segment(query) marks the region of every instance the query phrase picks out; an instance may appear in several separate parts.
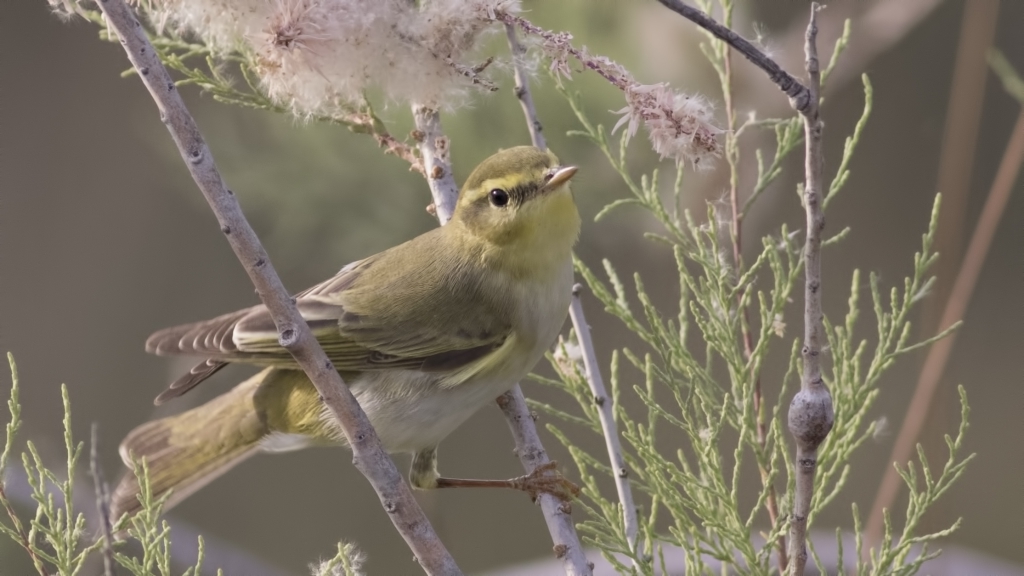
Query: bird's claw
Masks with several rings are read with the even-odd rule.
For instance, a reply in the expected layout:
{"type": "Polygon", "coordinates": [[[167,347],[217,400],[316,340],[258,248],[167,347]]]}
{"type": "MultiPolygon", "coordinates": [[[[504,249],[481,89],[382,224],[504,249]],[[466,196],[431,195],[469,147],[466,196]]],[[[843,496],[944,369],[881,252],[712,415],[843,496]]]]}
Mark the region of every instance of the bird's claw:
{"type": "Polygon", "coordinates": [[[526,492],[535,503],[540,494],[545,493],[550,494],[565,502],[569,502],[577,497],[581,490],[578,486],[567,479],[557,470],[557,462],[552,461],[541,465],[534,469],[530,474],[518,477],[512,480],[512,488],[526,492]]]}

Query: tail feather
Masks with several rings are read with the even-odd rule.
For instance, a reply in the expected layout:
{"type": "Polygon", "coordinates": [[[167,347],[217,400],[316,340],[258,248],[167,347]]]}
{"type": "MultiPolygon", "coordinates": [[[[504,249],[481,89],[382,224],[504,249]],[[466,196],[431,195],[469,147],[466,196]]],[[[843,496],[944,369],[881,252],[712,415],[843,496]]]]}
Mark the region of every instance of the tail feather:
{"type": "MultiPolygon", "coordinates": [[[[254,404],[254,394],[266,373],[261,372],[212,401],[180,414],[146,423],[131,431],[120,446],[121,458],[131,470],[134,460],[145,460],[149,473],[150,486],[154,497],[159,498],[171,490],[171,494],[164,507],[165,511],[259,450],[261,442],[270,432],[254,404]]],[[[133,514],[141,509],[139,484],[135,473],[130,470],[122,479],[110,498],[112,517],[116,520],[126,513],[133,514]]]]}
{"type": "Polygon", "coordinates": [[[168,400],[179,397],[188,392],[227,365],[227,362],[212,359],[208,359],[203,362],[195,366],[186,374],[180,377],[154,399],[154,405],[160,405],[168,400]]]}

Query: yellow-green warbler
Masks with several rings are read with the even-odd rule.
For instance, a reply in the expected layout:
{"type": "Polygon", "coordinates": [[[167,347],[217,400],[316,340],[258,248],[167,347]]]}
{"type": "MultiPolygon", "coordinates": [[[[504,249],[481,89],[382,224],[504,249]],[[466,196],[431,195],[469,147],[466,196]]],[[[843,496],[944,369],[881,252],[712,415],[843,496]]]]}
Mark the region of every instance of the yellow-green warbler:
{"type": "MultiPolygon", "coordinates": [[[[581,224],[568,183],[577,168],[560,165],[555,155],[526,145],[501,151],[482,162],[464,183],[452,221],[393,248],[348,265],[330,279],[295,296],[298,309],[360,403],[388,451],[414,454],[410,482],[419,489],[463,485],[514,485],[507,481],[440,479],[436,469],[436,447],[453,430],[527,374],[554,341],[566,318],[573,278],[571,252],[581,224]]],[[[242,362],[268,367],[224,394],[179,415],[148,422],[132,431],[120,445],[121,456],[130,467],[130,455],[147,460],[152,490],[157,497],[173,489],[167,505],[171,507],[253,453],[294,450],[313,445],[344,444],[344,438],[310,382],[278,340],[278,334],[265,306],[255,306],[209,320],[160,330],[146,342],[147,351],[160,355],[194,355],[207,357],[157,398],[157,403],[184,394],[229,362],[242,362]]],[[[128,473],[113,493],[113,517],[139,510],[136,476],[128,473]]]]}

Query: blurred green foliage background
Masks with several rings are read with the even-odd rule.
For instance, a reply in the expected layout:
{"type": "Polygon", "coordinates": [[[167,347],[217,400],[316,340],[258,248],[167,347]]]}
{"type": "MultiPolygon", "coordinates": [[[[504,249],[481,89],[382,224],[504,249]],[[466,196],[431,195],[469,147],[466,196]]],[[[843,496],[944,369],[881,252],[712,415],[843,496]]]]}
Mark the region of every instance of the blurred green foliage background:
{"type": "MultiPolygon", "coordinates": [[[[140,82],[117,75],[128,66],[119,45],[99,41],[92,24],[53,18],[42,0],[7,2],[0,34],[0,349],[14,351],[22,373],[25,430],[56,463],[61,457],[59,383],[69,384],[79,437],[85,438],[91,421],[100,423],[102,462],[110,477],[121,473],[115,446],[128,430],[151,417],[199,403],[224,390],[248,372],[232,367],[194,393],[157,410],[150,401],[187,363],[146,356],[141,345],[151,331],[256,303],[253,290],[192,183],[140,82]]],[[[381,154],[370,139],[338,127],[307,125],[289,118],[220,105],[191,90],[183,90],[230,186],[236,191],[288,287],[298,291],[358,259],[421,233],[437,223],[424,209],[430,200],[424,183],[403,161],[381,154]]],[[[868,72],[875,87],[875,111],[854,161],[851,182],[828,214],[831,231],[853,226],[852,236],[825,254],[825,311],[834,315],[843,309],[851,269],[877,270],[888,286],[906,276],[932,201],[955,49],[965,1],[946,0],[913,27],[895,45],[846,77],[868,72]]],[[[967,518],[955,542],[1024,563],[1022,493],[1020,353],[1024,337],[1024,307],[1021,303],[1024,205],[1018,184],[991,251],[926,429],[925,445],[936,450],[959,420],[954,384],[966,384],[974,411],[968,449],[980,453],[964,479],[928,518],[930,530],[967,518]]],[[[369,556],[371,574],[411,574],[418,571],[368,486],[341,451],[319,449],[252,459],[186,501],[170,515],[287,573],[302,573],[307,562],[331,553],[338,538],[357,543],[369,556]]],[[[644,83],[664,82],[722,103],[718,88],[697,47],[699,33],[655,2],[527,2],[529,19],[548,28],[572,31],[577,43],[622,62],[644,83]]],[[[640,270],[655,297],[673,314],[677,280],[669,251],[641,237],[655,224],[640,212],[619,211],[597,224],[592,218],[603,205],[627,194],[592,145],[564,135],[576,122],[541,68],[535,93],[550,145],[565,161],[582,167],[573,187],[585,222],[578,253],[592,268],[608,257],[623,276],[640,270]]],[[[497,491],[457,491],[421,495],[435,526],[464,569],[472,573],[552,553],[540,513],[522,494],[497,491]]],[[[495,149],[529,142],[508,73],[501,73],[501,91],[472,99],[472,106],[444,116],[459,180],[495,149]]],[[[497,410],[488,407],[452,436],[441,448],[441,470],[449,476],[506,477],[521,474],[504,421],[497,410]]],[[[990,75],[964,223],[972,229],[1019,108],[990,75]]],[[[741,1],[740,30],[750,36],[755,22],[775,55],[798,62],[801,46],[781,41],[806,18],[806,2],[791,0],[741,1]]],[[[801,173],[798,153],[746,223],[747,254],[784,221],[798,227],[803,217],[793,188],[801,173]]],[[[819,525],[851,527],[848,502],[856,499],[866,515],[891,448],[892,435],[862,448],[848,489],[819,525]]],[[[861,85],[856,80],[833,88],[825,106],[827,161],[832,171],[862,106],[861,85]]],[[[924,353],[907,358],[888,374],[877,413],[898,428],[924,353]]],[[[1024,68],[1024,3],[1003,1],[996,44],[1019,69],[1024,68]]],[[[582,92],[592,118],[611,126],[622,94],[592,75],[581,73],[571,87],[582,92]]],[[[687,176],[688,204],[699,217],[725,194],[725,174],[721,167],[687,176]]],[[[739,107],[786,114],[784,97],[756,74],[741,74],[739,107]]],[[[588,314],[602,359],[632,337],[587,300],[588,314]]],[[[397,136],[412,126],[405,104],[380,101],[377,110],[397,136]]],[[[648,170],[658,161],[640,136],[630,148],[636,172],[648,170]]],[[[0,543],[0,574],[19,574],[20,551],[0,543]]],[[[553,402],[566,401],[556,391],[527,384],[526,395],[553,402]]],[[[504,38],[498,33],[485,52],[505,55],[504,38]]],[[[567,462],[561,447],[548,435],[547,449],[567,462]]],[[[799,315],[789,316],[790,335],[800,330],[799,315]]],[[[859,43],[856,21],[851,46],[859,43]]]]}

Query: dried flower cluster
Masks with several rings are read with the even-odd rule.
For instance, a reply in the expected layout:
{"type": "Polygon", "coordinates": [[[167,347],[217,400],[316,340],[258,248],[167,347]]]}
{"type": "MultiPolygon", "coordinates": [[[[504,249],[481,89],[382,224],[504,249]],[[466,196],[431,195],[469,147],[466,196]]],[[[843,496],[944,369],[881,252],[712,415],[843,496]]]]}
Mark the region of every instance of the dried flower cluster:
{"type": "Polygon", "coordinates": [[[627,106],[617,112],[623,115],[615,128],[627,125],[627,137],[634,136],[642,119],[647,128],[652,146],[663,158],[671,158],[678,162],[689,161],[696,167],[708,167],[707,160],[720,154],[721,146],[715,137],[723,131],[711,124],[712,108],[704,98],[684,95],[674,91],[665,83],[647,85],[639,84],[624,67],[608,58],[590,54],[586,47],[578,48],[572,45],[572,35],[566,32],[555,32],[543,29],[521,17],[506,11],[497,10],[494,14],[495,19],[522,30],[529,36],[539,39],[541,48],[551,60],[551,70],[560,77],[571,78],[570,57],[596,73],[624,92],[627,106]]]}
{"type": "Polygon", "coordinates": [[[193,34],[215,49],[249,54],[264,89],[271,98],[300,114],[330,114],[349,103],[359,101],[368,88],[380,88],[388,97],[438,106],[447,105],[472,86],[491,88],[491,84],[479,75],[490,61],[471,63],[473,49],[490,26],[493,11],[517,11],[517,0],[424,0],[418,3],[407,0],[150,0],[142,5],[158,29],[193,34]]]}
{"type": "Polygon", "coordinates": [[[719,144],[716,138],[722,131],[711,124],[711,108],[701,96],[689,96],[675,92],[665,83],[651,85],[634,84],[627,87],[625,93],[628,105],[617,112],[623,114],[613,131],[625,124],[628,137],[633,137],[641,120],[646,124],[652,148],[664,158],[673,158],[677,161],[690,160],[695,167],[706,167],[708,162],[701,163],[702,159],[719,154],[719,144]]]}

